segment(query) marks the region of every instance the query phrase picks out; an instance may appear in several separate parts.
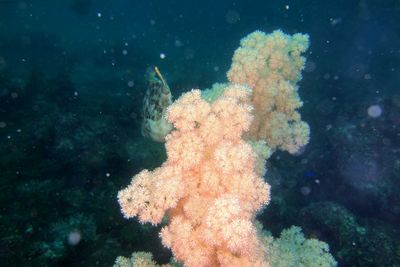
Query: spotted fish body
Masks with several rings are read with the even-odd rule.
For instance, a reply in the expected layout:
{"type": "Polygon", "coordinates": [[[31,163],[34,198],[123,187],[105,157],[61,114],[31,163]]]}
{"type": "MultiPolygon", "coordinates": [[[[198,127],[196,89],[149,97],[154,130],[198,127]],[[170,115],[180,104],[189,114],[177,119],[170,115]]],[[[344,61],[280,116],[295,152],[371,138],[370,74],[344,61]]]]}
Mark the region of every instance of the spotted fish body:
{"type": "Polygon", "coordinates": [[[173,126],[167,121],[165,117],[165,113],[167,109],[172,103],[172,95],[168,85],[158,71],[158,69],[152,70],[147,70],[146,77],[148,84],[148,89],[147,89],[143,104],[143,118],[141,130],[143,136],[150,138],[155,141],[160,142],[165,142],[165,136],[172,130],[173,126]]]}

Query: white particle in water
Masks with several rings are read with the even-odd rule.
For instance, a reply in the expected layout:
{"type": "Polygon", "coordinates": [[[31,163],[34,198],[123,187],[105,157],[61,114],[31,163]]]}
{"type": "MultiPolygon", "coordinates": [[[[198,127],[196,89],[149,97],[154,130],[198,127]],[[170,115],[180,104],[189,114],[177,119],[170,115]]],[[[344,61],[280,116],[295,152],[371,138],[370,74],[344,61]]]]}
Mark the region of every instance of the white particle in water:
{"type": "Polygon", "coordinates": [[[68,236],[68,244],[72,246],[78,245],[81,240],[81,235],[80,231],[75,229],[76,230],[71,231],[68,236]]]}
{"type": "Polygon", "coordinates": [[[381,107],[378,105],[371,105],[368,109],[367,111],[368,115],[372,118],[377,118],[381,116],[382,112],[383,112],[381,107]]]}

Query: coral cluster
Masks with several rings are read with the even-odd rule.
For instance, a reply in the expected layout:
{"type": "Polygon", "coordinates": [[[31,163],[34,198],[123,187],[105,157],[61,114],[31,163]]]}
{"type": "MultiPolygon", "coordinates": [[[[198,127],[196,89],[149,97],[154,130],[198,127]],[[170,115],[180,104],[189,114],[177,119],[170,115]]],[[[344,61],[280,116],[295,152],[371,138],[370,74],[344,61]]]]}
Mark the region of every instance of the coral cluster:
{"type": "MultiPolygon", "coordinates": [[[[231,69],[228,73],[230,84],[215,84],[212,89],[204,91],[195,90],[185,93],[167,109],[166,117],[175,129],[165,137],[166,142],[167,160],[162,166],[152,171],[145,170],[134,176],[130,185],[119,192],[118,198],[122,211],[126,218],[138,217],[141,223],[159,224],[167,214],[168,224],[162,228],[160,235],[164,246],[171,249],[175,259],[188,267],[207,266],[271,266],[280,256],[262,232],[261,226],[255,220],[256,214],[270,201],[270,187],[263,179],[265,172],[265,161],[276,148],[294,153],[308,142],[309,128],[301,119],[297,110],[302,104],[297,93],[296,83],[300,78],[300,72],[304,65],[304,59],[300,54],[308,48],[308,36],[299,34],[288,36],[278,30],[269,35],[259,32],[252,33],[241,41],[241,46],[235,53],[231,69]]],[[[316,257],[317,266],[334,266],[335,262],[328,252],[326,243],[299,242],[300,249],[305,244],[315,244],[310,257],[316,257]]],[[[131,259],[119,258],[115,266],[155,266],[148,254],[134,254],[131,259]]],[[[294,266],[293,262],[287,266],[294,266]]]]}
{"type": "Polygon", "coordinates": [[[329,245],[316,239],[306,239],[301,231],[301,227],[293,226],[288,229],[283,230],[279,238],[275,239],[269,235],[265,235],[265,243],[267,247],[266,249],[268,256],[267,256],[271,266],[278,267],[292,267],[290,266],[311,267],[316,266],[323,267],[336,266],[336,261],[329,252],[329,245]]]}
{"type": "Polygon", "coordinates": [[[251,90],[244,86],[230,85],[218,99],[211,104],[202,99],[199,90],[193,90],[181,96],[167,111],[168,120],[175,125],[175,130],[166,137],[166,145],[168,160],[160,167],[151,172],[145,170],[134,177],[131,184],[125,189],[119,192],[118,198],[124,214],[127,218],[138,216],[141,222],[160,223],[167,210],[170,217],[170,224],[163,228],[160,235],[165,246],[171,248],[175,258],[189,266],[268,266],[263,257],[262,244],[258,237],[254,221],[255,215],[269,200],[269,188],[255,168],[258,156],[252,146],[242,139],[242,134],[249,129],[252,119],[252,108],[250,104],[251,90]]]}
{"type": "MultiPolygon", "coordinates": [[[[132,254],[130,258],[128,258],[120,256],[116,259],[114,266],[115,267],[134,267],[132,266],[139,267],[151,267],[158,266],[154,260],[153,262],[153,258],[151,253],[143,252],[136,252],[132,254]]],[[[165,264],[160,266],[161,267],[171,267],[173,266],[169,264],[165,264]]]]}
{"type": "Polygon", "coordinates": [[[278,30],[268,35],[260,31],[256,31],[241,40],[240,47],[235,51],[231,67],[227,75],[230,82],[238,84],[247,84],[254,89],[252,101],[255,109],[255,119],[249,132],[250,138],[257,140],[261,139],[266,141],[271,148],[276,148],[294,153],[307,144],[309,140],[309,127],[307,123],[303,122],[297,109],[303,105],[298,94],[298,88],[296,84],[301,78],[301,71],[304,67],[305,59],[301,54],[307,50],[309,44],[308,35],[301,34],[287,35],[278,30]]]}

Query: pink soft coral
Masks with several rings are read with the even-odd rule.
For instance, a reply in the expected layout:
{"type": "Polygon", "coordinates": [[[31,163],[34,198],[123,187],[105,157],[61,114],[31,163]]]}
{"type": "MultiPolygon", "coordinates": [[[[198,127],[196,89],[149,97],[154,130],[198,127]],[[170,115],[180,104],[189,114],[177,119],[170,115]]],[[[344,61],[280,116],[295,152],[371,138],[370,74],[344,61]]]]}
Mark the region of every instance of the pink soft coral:
{"type": "Polygon", "coordinates": [[[255,31],[241,40],[241,46],[235,51],[231,67],[227,74],[228,80],[232,83],[250,85],[253,90],[253,97],[252,102],[255,109],[255,117],[248,134],[249,138],[255,140],[265,140],[270,148],[285,150],[291,153],[296,153],[309,142],[309,125],[302,120],[298,110],[303,104],[299,97],[297,83],[301,78],[301,72],[305,64],[305,59],[302,55],[307,49],[309,44],[308,35],[300,34],[288,35],[279,30],[270,34],[266,34],[260,31],[255,31]]]}
{"type": "Polygon", "coordinates": [[[168,108],[167,118],[176,128],[166,137],[167,161],[160,167],[152,171],[145,170],[135,176],[129,186],[119,192],[118,197],[122,210],[126,217],[138,216],[141,222],[160,223],[165,213],[169,215],[170,223],[162,229],[160,235],[165,246],[172,249],[174,257],[188,266],[267,266],[262,251],[263,246],[259,239],[255,225],[255,213],[269,202],[269,185],[263,181],[262,174],[256,166],[258,156],[251,145],[242,139],[243,133],[249,129],[253,118],[251,100],[251,90],[245,86],[231,85],[211,104],[202,99],[199,89],[184,94],[168,108]]]}

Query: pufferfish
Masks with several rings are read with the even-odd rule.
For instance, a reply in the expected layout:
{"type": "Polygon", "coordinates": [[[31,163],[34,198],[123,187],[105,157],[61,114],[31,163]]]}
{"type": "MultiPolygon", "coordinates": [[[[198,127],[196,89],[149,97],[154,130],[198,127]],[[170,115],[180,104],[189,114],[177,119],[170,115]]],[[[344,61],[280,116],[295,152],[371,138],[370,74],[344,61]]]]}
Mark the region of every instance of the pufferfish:
{"type": "Polygon", "coordinates": [[[148,88],[145,95],[143,105],[143,119],[141,127],[142,135],[158,142],[165,142],[165,136],[173,129],[173,125],[166,120],[165,114],[167,109],[172,103],[172,95],[168,85],[156,66],[154,70],[149,68],[146,73],[146,77],[148,84],[148,88]]]}

